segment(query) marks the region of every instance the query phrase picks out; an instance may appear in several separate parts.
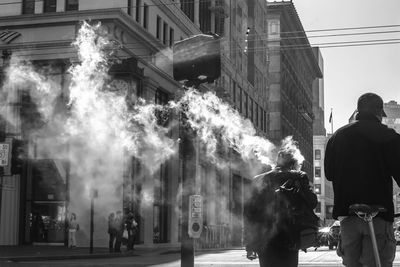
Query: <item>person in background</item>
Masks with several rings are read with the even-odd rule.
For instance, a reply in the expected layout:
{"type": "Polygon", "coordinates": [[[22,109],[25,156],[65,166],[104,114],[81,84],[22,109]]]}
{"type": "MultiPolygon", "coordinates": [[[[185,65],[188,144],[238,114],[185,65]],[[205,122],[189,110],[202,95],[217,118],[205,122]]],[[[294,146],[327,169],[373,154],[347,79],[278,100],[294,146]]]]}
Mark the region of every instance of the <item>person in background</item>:
{"type": "Polygon", "coordinates": [[[116,237],[115,220],[115,213],[113,212],[109,214],[108,219],[108,225],[109,243],[109,251],[110,253],[114,252],[114,248],[116,237]]]}
{"type": "Polygon", "coordinates": [[[76,233],[79,229],[79,225],[76,218],[76,214],[75,213],[71,213],[70,219],[68,221],[68,245],[70,248],[74,248],[77,246],[76,241],[76,233]]]}
{"type": "Polygon", "coordinates": [[[127,250],[129,251],[133,251],[134,249],[134,243],[137,231],[137,227],[138,225],[134,218],[134,216],[132,212],[128,213],[126,223],[126,230],[128,231],[128,235],[127,250]]]}
{"type": "Polygon", "coordinates": [[[116,237],[115,247],[114,248],[114,252],[120,253],[121,251],[121,247],[123,232],[125,228],[125,224],[123,216],[122,211],[118,211],[117,210],[116,215],[114,222],[114,225],[116,237]]]}
{"type": "Polygon", "coordinates": [[[341,239],[337,249],[338,255],[342,257],[344,266],[375,266],[374,255],[369,232],[368,224],[354,214],[349,214],[349,205],[356,204],[378,205],[385,208],[387,212],[380,212],[373,220],[375,233],[382,266],[392,266],[396,250],[396,245],[393,230],[394,213],[393,194],[393,178],[400,186],[400,135],[380,122],[386,114],[383,108],[383,101],[381,97],[373,93],[367,93],[360,96],[357,103],[357,110],[356,121],[349,124],[337,130],[329,139],[326,147],[324,163],[326,180],[332,181],[334,193],[333,218],[341,221],[340,226],[341,239]]]}
{"type": "Polygon", "coordinates": [[[257,253],[259,260],[260,267],[294,267],[298,266],[298,246],[297,231],[292,227],[292,218],[289,218],[285,204],[276,192],[283,185],[290,179],[296,182],[304,194],[305,203],[311,211],[317,204],[317,197],[311,189],[307,175],[300,170],[304,158],[289,136],[283,142],[278,154],[276,167],[270,171],[259,175],[254,178],[252,182],[252,186],[251,195],[246,203],[244,208],[245,224],[245,241],[247,254],[247,258],[251,260],[255,259],[257,253]]]}

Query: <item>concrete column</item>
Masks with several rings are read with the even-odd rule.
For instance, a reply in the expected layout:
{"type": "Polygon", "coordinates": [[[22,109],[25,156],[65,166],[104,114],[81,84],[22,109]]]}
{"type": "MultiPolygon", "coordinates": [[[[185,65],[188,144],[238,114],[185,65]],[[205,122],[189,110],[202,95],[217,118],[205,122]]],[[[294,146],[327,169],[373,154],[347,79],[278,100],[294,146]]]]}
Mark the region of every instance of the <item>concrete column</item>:
{"type": "Polygon", "coordinates": [[[195,25],[200,27],[199,16],[199,6],[200,0],[194,0],[194,23],[195,25]]]}
{"type": "MultiPolygon", "coordinates": [[[[215,16],[216,18],[215,14],[216,14],[215,12],[211,12],[211,25],[210,23],[211,32],[215,32],[215,16]]],[[[211,7],[214,8],[215,8],[215,0],[212,0],[211,3],[211,7]]]]}

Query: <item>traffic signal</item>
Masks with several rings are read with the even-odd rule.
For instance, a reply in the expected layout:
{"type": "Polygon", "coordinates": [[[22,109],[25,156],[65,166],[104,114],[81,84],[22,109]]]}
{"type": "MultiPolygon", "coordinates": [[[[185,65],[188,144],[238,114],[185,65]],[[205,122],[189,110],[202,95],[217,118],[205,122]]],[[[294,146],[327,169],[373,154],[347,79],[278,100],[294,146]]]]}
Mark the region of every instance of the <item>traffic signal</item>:
{"type": "Polygon", "coordinates": [[[25,147],[25,142],[22,140],[17,139],[13,139],[12,146],[11,165],[11,174],[16,175],[14,174],[19,174],[22,172],[22,168],[25,158],[26,160],[25,147]]]}
{"type": "Polygon", "coordinates": [[[175,80],[180,81],[186,80],[193,84],[199,84],[205,82],[211,82],[220,77],[221,69],[221,48],[219,36],[200,34],[175,43],[173,49],[173,75],[175,80]]]}

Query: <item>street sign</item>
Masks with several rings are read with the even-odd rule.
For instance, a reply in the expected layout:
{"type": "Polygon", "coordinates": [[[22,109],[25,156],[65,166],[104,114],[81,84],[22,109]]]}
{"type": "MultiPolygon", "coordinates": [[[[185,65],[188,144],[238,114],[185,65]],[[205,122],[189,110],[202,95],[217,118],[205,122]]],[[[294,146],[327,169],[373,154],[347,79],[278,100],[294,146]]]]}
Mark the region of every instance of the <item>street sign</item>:
{"type": "Polygon", "coordinates": [[[200,195],[191,195],[189,198],[189,218],[188,229],[188,233],[191,238],[199,238],[201,234],[203,226],[203,205],[202,196],[200,195]]]}
{"type": "Polygon", "coordinates": [[[8,165],[9,153],[10,149],[10,145],[7,143],[0,143],[0,166],[6,166],[8,165]]]}

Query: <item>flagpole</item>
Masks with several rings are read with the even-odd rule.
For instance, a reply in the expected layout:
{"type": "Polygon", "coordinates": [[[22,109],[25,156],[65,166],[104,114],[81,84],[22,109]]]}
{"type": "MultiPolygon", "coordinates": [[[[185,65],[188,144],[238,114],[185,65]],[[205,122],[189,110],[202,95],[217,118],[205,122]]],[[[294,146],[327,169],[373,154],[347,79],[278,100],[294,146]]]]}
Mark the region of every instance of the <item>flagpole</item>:
{"type": "Polygon", "coordinates": [[[331,134],[333,134],[333,108],[331,108],[331,117],[330,115],[331,121],[331,134]]]}

